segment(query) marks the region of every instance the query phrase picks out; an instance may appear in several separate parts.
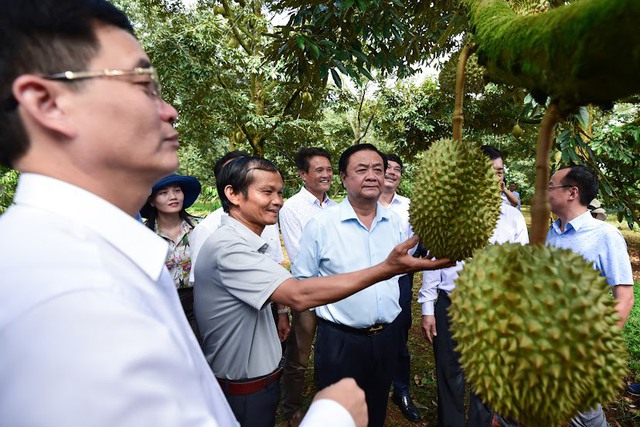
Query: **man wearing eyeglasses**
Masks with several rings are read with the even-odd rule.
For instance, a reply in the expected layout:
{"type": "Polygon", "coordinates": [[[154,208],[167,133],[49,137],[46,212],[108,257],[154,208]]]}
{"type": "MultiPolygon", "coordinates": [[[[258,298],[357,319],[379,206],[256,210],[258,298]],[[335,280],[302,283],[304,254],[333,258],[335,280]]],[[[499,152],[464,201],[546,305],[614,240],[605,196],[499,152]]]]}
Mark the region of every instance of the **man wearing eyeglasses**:
{"type": "MultiPolygon", "coordinates": [[[[589,204],[597,195],[599,185],[595,171],[582,165],[574,165],[557,171],[550,179],[549,189],[549,199],[552,212],[559,217],[552,225],[548,233],[546,243],[549,245],[572,250],[594,264],[594,268],[599,270],[610,286],[617,301],[616,309],[620,318],[619,326],[624,327],[634,302],[632,269],[625,240],[619,230],[610,224],[593,218],[589,210],[589,204]]],[[[600,427],[608,425],[602,408],[599,404],[596,408],[576,416],[571,422],[572,426],[600,427]]]]}
{"type": "MultiPolygon", "coordinates": [[[[0,163],[21,172],[13,206],[0,218],[2,272],[0,278],[0,426],[130,427],[233,426],[238,425],[192,333],[165,265],[166,243],[134,219],[147,198],[153,183],[178,169],[178,134],[172,125],[178,117],[175,109],[161,99],[157,77],[126,16],[106,0],[0,0],[0,133],[0,163]]],[[[319,392],[306,425],[335,425],[336,416],[345,425],[366,424],[364,394],[351,379],[319,392]],[[333,410],[313,409],[325,406],[328,399],[333,410]]]]}

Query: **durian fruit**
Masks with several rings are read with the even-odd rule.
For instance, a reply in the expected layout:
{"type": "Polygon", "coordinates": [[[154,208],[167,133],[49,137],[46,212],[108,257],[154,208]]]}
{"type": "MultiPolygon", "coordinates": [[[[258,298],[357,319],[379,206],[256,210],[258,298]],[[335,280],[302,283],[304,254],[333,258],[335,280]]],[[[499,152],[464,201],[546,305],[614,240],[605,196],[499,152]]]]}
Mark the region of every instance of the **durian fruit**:
{"type": "MultiPolygon", "coordinates": [[[[468,59],[465,69],[465,91],[468,93],[482,93],[486,84],[484,77],[484,67],[478,64],[478,57],[473,53],[468,59]]],[[[460,50],[452,54],[445,63],[439,74],[438,79],[441,90],[450,93],[455,93],[455,86],[457,65],[460,54],[460,50]]]]}
{"type": "Polygon", "coordinates": [[[494,410],[527,426],[557,426],[599,403],[606,403],[618,395],[626,369],[627,357],[614,299],[609,296],[606,281],[590,263],[572,251],[539,245],[504,244],[491,246],[475,252],[472,260],[468,261],[456,281],[456,288],[451,294],[452,305],[449,310],[458,351],[465,376],[475,393],[494,410]]]}
{"type": "Polygon", "coordinates": [[[498,179],[488,158],[476,147],[467,142],[443,139],[434,143],[425,153],[417,169],[415,180],[419,185],[414,188],[409,213],[412,227],[432,256],[454,260],[462,260],[470,256],[473,250],[487,245],[499,216],[501,200],[498,179]]]}

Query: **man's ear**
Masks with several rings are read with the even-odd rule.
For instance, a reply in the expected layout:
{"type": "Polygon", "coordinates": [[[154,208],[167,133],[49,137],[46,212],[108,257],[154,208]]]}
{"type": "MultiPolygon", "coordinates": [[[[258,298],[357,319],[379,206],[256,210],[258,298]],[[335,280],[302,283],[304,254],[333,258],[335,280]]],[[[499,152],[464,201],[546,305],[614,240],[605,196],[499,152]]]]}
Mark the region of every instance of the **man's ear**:
{"type": "Polygon", "coordinates": [[[579,191],[578,187],[574,187],[576,186],[569,188],[569,200],[574,200],[574,199],[579,201],[580,194],[579,191]]]}
{"type": "Polygon", "coordinates": [[[224,191],[225,195],[229,201],[232,205],[237,206],[239,203],[239,198],[243,196],[242,195],[241,193],[236,193],[233,189],[231,185],[227,185],[226,187],[225,185],[224,191]]]}
{"type": "Polygon", "coordinates": [[[306,181],[308,173],[306,171],[302,170],[298,170],[298,173],[301,179],[306,183],[306,181]]]}
{"type": "Polygon", "coordinates": [[[64,107],[64,95],[68,94],[69,90],[65,88],[59,83],[34,75],[26,74],[17,77],[12,86],[13,95],[18,102],[22,110],[24,117],[25,123],[34,123],[47,130],[62,134],[68,137],[74,137],[76,132],[72,124],[64,107]]]}

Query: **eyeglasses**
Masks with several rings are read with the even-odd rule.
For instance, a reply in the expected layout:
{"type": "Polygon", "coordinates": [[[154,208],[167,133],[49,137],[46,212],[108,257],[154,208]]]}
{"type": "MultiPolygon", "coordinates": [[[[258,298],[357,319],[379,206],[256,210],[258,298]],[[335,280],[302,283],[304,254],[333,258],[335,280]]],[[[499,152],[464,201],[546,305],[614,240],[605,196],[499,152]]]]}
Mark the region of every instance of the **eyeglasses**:
{"type": "Polygon", "coordinates": [[[148,76],[150,81],[140,82],[132,82],[139,84],[148,84],[148,94],[161,99],[161,86],[157,72],[154,67],[137,67],[130,70],[125,70],[109,69],[90,71],[68,71],[41,76],[49,80],[56,80],[69,81],[96,78],[109,78],[125,76],[148,76]]]}
{"type": "Polygon", "coordinates": [[[551,190],[559,188],[568,188],[575,187],[572,185],[561,185],[555,186],[549,185],[548,188],[548,190],[551,190]]]}
{"type": "MultiPolygon", "coordinates": [[[[155,67],[137,67],[130,70],[123,70],[109,69],[90,71],[68,71],[41,76],[48,80],[69,81],[96,78],[109,78],[125,76],[149,76],[149,81],[133,82],[135,84],[140,84],[144,85],[148,95],[160,99],[162,95],[160,81],[155,67]]],[[[4,111],[9,112],[14,110],[18,105],[17,101],[12,95],[7,99],[0,103],[0,111],[4,111]]]]}

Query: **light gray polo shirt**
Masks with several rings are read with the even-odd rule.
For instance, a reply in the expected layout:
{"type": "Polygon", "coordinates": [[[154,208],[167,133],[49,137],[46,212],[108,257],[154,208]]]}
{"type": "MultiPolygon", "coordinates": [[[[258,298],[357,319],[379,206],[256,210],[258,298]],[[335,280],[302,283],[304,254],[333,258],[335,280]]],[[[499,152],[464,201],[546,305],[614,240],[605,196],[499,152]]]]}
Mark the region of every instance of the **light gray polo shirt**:
{"type": "Polygon", "coordinates": [[[194,305],[196,317],[203,340],[203,350],[215,377],[235,380],[259,377],[270,373],[276,369],[282,356],[282,351],[269,302],[270,296],[280,284],[293,276],[265,253],[268,245],[264,240],[232,217],[224,216],[220,226],[205,242],[200,250],[199,259],[208,261],[196,263],[197,280],[194,289],[194,305]]]}

